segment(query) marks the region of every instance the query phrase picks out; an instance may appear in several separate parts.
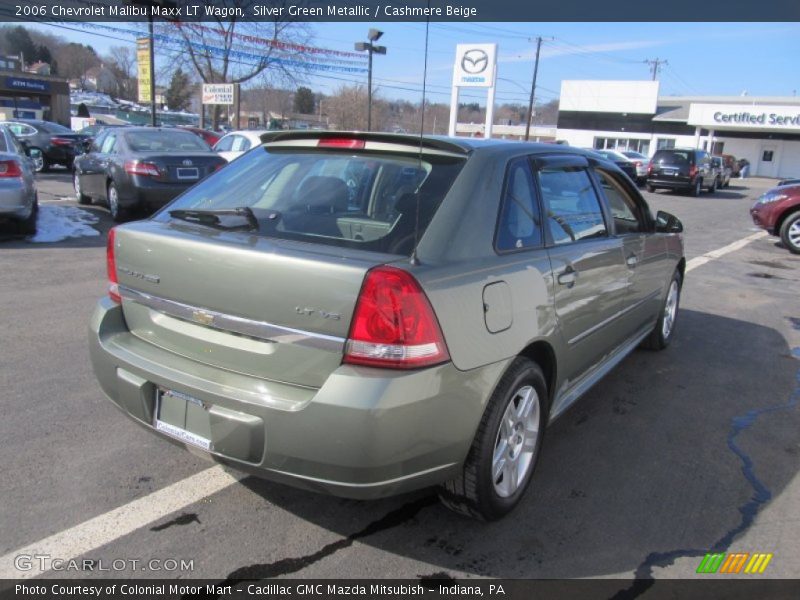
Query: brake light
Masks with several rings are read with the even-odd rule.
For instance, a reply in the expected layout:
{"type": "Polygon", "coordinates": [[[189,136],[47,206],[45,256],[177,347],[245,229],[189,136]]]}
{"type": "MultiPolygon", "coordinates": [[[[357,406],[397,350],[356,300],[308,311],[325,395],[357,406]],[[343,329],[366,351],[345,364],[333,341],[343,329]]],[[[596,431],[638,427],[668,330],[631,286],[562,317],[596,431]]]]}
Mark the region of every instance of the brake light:
{"type": "Polygon", "coordinates": [[[648,174],[652,174],[654,167],[653,163],[651,160],[648,164],[648,174]]]}
{"type": "Polygon", "coordinates": [[[57,137],[52,137],[50,141],[52,145],[61,146],[69,146],[73,145],[74,141],[73,139],[57,137]]]}
{"type": "Polygon", "coordinates": [[[365,145],[365,140],[350,138],[327,138],[319,140],[317,147],[324,148],[358,149],[364,149],[365,145]]]}
{"type": "Polygon", "coordinates": [[[18,163],[14,160],[7,160],[3,161],[0,161],[0,178],[18,178],[22,177],[22,172],[18,163]]]}
{"type": "Polygon", "coordinates": [[[131,175],[137,175],[155,177],[161,177],[161,172],[158,166],[153,163],[144,161],[134,160],[124,162],[124,168],[125,172],[131,175]]]}
{"type": "Polygon", "coordinates": [[[420,285],[407,271],[387,266],[379,266],[368,272],[358,298],[345,350],[344,363],[398,369],[408,369],[435,365],[450,359],[440,328],[432,307],[420,285]]]}
{"type": "Polygon", "coordinates": [[[689,172],[689,177],[692,178],[696,176],[698,172],[698,167],[695,165],[690,165],[689,172]]]}
{"type": "Polygon", "coordinates": [[[111,300],[117,303],[121,303],[121,297],[119,293],[119,288],[117,276],[115,257],[115,228],[113,228],[108,232],[107,245],[107,261],[108,287],[108,293],[111,300]]]}

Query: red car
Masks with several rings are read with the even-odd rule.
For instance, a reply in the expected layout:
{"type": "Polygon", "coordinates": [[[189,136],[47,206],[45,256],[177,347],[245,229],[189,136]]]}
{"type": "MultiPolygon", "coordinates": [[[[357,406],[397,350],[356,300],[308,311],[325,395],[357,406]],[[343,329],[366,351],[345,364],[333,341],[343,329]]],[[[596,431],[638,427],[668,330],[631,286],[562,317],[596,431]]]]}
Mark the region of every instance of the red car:
{"type": "Polygon", "coordinates": [[[189,126],[180,126],[180,128],[190,131],[201,137],[209,146],[213,146],[220,139],[221,135],[211,131],[197,127],[189,126]]]}
{"type": "Polygon", "coordinates": [[[775,187],[769,190],[760,196],[750,211],[751,217],[756,225],[766,230],[772,235],[780,236],[783,243],[792,253],[800,254],[800,185],[795,184],[775,187]]]}

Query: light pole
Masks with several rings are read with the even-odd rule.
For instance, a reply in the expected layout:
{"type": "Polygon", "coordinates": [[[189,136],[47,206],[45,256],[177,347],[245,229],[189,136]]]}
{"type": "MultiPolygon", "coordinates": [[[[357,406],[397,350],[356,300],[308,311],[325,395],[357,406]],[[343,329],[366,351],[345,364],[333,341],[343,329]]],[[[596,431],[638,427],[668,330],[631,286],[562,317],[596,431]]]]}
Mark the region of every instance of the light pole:
{"type": "Polygon", "coordinates": [[[355,42],[355,51],[368,51],[368,116],[367,131],[371,131],[372,90],[372,58],[374,53],[386,55],[386,47],[373,44],[383,35],[383,32],[373,28],[371,28],[368,33],[369,42],[355,42]]]}

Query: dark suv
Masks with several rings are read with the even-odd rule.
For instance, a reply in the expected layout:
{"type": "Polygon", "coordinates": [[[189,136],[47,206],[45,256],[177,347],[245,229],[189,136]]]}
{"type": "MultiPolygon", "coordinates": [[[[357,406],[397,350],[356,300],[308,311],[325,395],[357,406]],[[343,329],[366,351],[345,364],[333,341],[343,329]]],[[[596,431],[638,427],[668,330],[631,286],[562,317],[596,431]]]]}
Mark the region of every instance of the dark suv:
{"type": "Polygon", "coordinates": [[[658,150],[650,161],[646,183],[647,190],[652,192],[659,188],[665,188],[673,190],[689,190],[693,196],[699,196],[704,187],[710,194],[717,190],[720,180],[720,174],[718,169],[714,166],[710,155],[703,150],[674,148],[658,150]]]}

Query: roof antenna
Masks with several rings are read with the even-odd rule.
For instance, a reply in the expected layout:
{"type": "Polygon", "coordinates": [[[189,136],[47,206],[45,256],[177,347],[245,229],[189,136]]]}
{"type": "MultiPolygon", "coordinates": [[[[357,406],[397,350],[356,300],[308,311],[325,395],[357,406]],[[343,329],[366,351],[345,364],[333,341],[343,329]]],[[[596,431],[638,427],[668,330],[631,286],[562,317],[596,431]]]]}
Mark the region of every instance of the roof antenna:
{"type": "MultiPolygon", "coordinates": [[[[426,96],[427,70],[430,16],[426,16],[425,49],[423,76],[423,81],[421,111],[421,118],[419,144],[418,165],[418,170],[422,172],[422,163],[424,124],[426,96]]],[[[414,246],[410,260],[411,265],[420,265],[417,255],[417,248],[419,241],[420,194],[419,186],[416,191],[416,208],[415,215],[414,246]]],[[[425,14],[429,15],[430,11],[430,0],[427,3],[428,10],[425,14]]]]}

